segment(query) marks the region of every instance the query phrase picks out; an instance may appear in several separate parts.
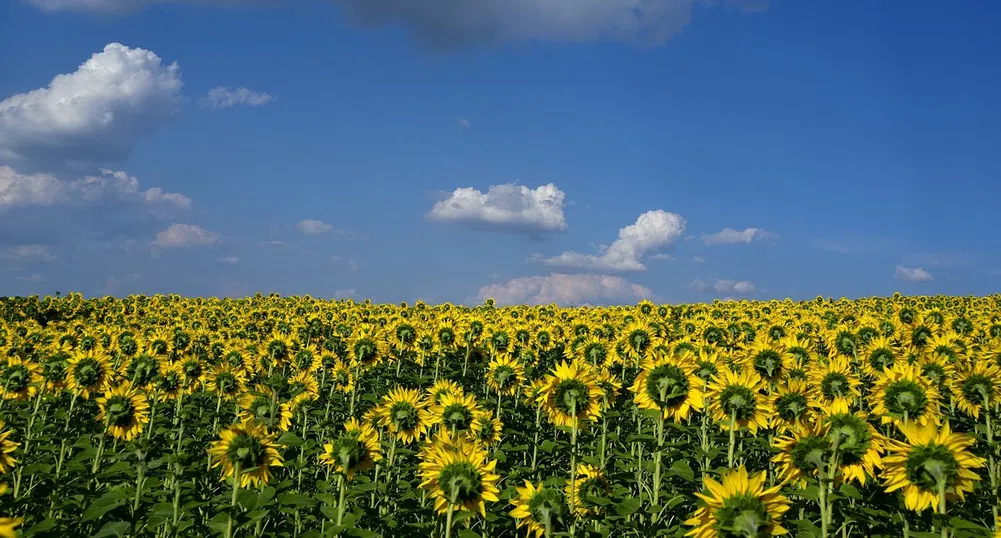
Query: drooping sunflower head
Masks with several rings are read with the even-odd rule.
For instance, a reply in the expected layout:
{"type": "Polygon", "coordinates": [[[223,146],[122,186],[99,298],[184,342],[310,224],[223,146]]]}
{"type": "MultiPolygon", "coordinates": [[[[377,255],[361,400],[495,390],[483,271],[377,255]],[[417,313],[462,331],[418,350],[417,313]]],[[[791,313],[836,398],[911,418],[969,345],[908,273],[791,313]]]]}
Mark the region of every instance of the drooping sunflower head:
{"type": "Polygon", "coordinates": [[[899,355],[899,350],[892,340],[884,336],[880,336],[872,339],[859,356],[862,370],[867,376],[874,377],[881,373],[893,365],[897,356],[899,355]]]}
{"type": "Polygon", "coordinates": [[[831,358],[826,364],[815,364],[808,375],[809,382],[815,389],[815,395],[818,405],[825,406],[839,400],[843,400],[852,403],[861,397],[859,387],[861,383],[848,359],[840,356],[831,358]]]}
{"type": "Polygon", "coordinates": [[[494,416],[493,412],[489,410],[481,410],[474,417],[475,424],[472,430],[476,432],[477,440],[487,446],[491,446],[500,442],[503,425],[500,419],[494,416]]]}
{"type": "Polygon", "coordinates": [[[464,391],[460,385],[453,381],[445,379],[441,379],[428,388],[426,393],[429,404],[433,406],[439,404],[443,396],[447,394],[458,396],[464,395],[464,391]]]}
{"type": "Polygon", "coordinates": [[[517,496],[509,501],[515,508],[510,512],[510,516],[518,520],[518,527],[526,529],[529,535],[534,534],[535,538],[539,538],[546,534],[547,527],[552,532],[556,532],[558,524],[564,516],[566,511],[566,504],[558,489],[541,486],[537,488],[529,481],[525,480],[524,487],[516,488],[517,496]]]}
{"type": "Polygon", "coordinates": [[[112,375],[112,367],[109,358],[100,351],[83,351],[75,354],[69,361],[68,386],[70,390],[77,391],[83,398],[89,398],[91,393],[101,391],[112,375]]]}
{"type": "Polygon", "coordinates": [[[955,385],[957,390],[955,392],[957,406],[963,411],[978,419],[982,410],[1001,401],[1001,368],[994,364],[984,361],[975,360],[970,362],[969,366],[961,370],[955,385]]]}
{"type": "Polygon", "coordinates": [[[18,461],[12,455],[20,444],[10,440],[11,430],[6,429],[6,425],[4,421],[0,420],[0,474],[5,474],[12,470],[18,461]]]}
{"type": "Polygon", "coordinates": [[[878,377],[874,384],[872,412],[881,417],[883,423],[901,423],[914,421],[923,424],[927,422],[938,422],[940,415],[938,407],[939,391],[921,375],[919,366],[902,362],[898,362],[878,377]]]}
{"type": "Polygon", "coordinates": [[[444,394],[438,404],[429,410],[429,419],[454,435],[465,435],[477,433],[479,425],[476,420],[476,415],[481,412],[474,396],[470,394],[457,395],[453,394],[444,394]]]}
{"type": "Polygon", "coordinates": [[[30,360],[24,360],[17,356],[7,357],[5,362],[0,362],[0,394],[4,399],[25,400],[32,398],[38,391],[42,381],[40,365],[30,360]]]}
{"type": "Polygon", "coordinates": [[[751,477],[742,465],[737,469],[732,469],[725,472],[720,483],[711,478],[705,478],[706,490],[696,494],[704,503],[685,524],[694,527],[685,535],[697,538],[765,538],[788,533],[780,524],[781,517],[789,508],[789,500],[779,493],[780,486],[765,488],[766,472],[751,477]]]}
{"type": "Polygon", "coordinates": [[[238,423],[233,424],[222,431],[219,440],[212,442],[208,451],[212,460],[212,467],[221,467],[223,479],[239,474],[241,487],[263,485],[268,483],[271,478],[270,467],[283,465],[283,460],[279,452],[275,434],[269,433],[265,425],[252,418],[248,418],[238,423]]]}
{"type": "Polygon", "coordinates": [[[611,493],[611,489],[603,471],[598,467],[586,464],[582,464],[577,467],[577,473],[573,484],[568,484],[565,488],[566,497],[575,514],[581,517],[600,514],[604,511],[604,505],[598,499],[607,498],[611,493]]]}
{"type": "Polygon", "coordinates": [[[841,400],[824,407],[826,413],[821,422],[825,428],[832,448],[837,448],[839,471],[844,480],[865,484],[868,477],[874,476],[876,470],[881,464],[881,455],[884,450],[884,439],[868,421],[866,415],[857,411],[850,411],[847,401],[841,400]]]}
{"type": "Polygon", "coordinates": [[[496,485],[500,478],[495,472],[497,460],[490,460],[485,449],[476,442],[460,436],[447,443],[436,442],[423,452],[419,470],[422,479],[421,487],[430,493],[437,513],[445,514],[450,506],[456,509],[478,513],[485,517],[485,502],[497,502],[499,490],[496,485]]]}
{"type": "Polygon", "coordinates": [[[539,397],[550,421],[556,426],[581,427],[581,422],[587,423],[598,418],[601,412],[600,404],[601,392],[590,369],[583,364],[562,362],[546,379],[546,383],[540,393],[539,397]]]}
{"type": "Polygon", "coordinates": [[[819,471],[829,462],[833,451],[827,425],[823,423],[813,423],[799,426],[791,429],[791,435],[777,437],[772,443],[779,451],[771,460],[779,465],[778,469],[783,482],[798,482],[801,487],[805,487],[807,478],[817,477],[819,471]]]}
{"type": "Polygon", "coordinates": [[[511,395],[516,393],[519,386],[524,380],[524,369],[520,363],[514,358],[510,356],[501,356],[492,360],[488,366],[487,375],[487,382],[491,389],[505,395],[511,395]]]}
{"type": "Polygon", "coordinates": [[[692,409],[702,409],[703,397],[698,379],[694,376],[692,363],[663,355],[654,360],[647,362],[644,368],[637,376],[631,388],[634,394],[634,401],[640,409],[661,411],[665,418],[671,417],[678,421],[687,420],[692,409]]]}
{"type": "Polygon", "coordinates": [[[772,413],[770,420],[770,426],[780,433],[808,422],[812,415],[811,407],[815,405],[812,392],[805,381],[797,379],[790,379],[783,385],[778,387],[776,391],[771,395],[770,406],[772,413]]]}
{"type": "Polygon", "coordinates": [[[149,405],[146,395],[128,381],[108,390],[101,396],[96,399],[99,409],[97,420],[106,424],[108,432],[116,439],[128,441],[138,436],[149,421],[149,405]]]}
{"type": "Polygon", "coordinates": [[[232,400],[237,398],[242,392],[246,384],[246,378],[243,372],[234,368],[228,364],[221,364],[209,372],[206,377],[207,387],[209,391],[227,400],[232,400]]]}
{"type": "Polygon", "coordinates": [[[724,367],[719,374],[713,377],[707,389],[710,399],[710,412],[713,419],[722,429],[739,428],[746,428],[754,433],[760,428],[767,428],[767,404],[761,392],[764,386],[763,380],[750,369],[739,372],[724,367]]]}
{"type": "Polygon", "coordinates": [[[375,463],[382,459],[381,447],[378,441],[378,432],[369,424],[361,423],[353,418],[344,424],[345,431],[331,443],[325,444],[323,452],[319,457],[320,462],[332,467],[335,472],[345,474],[350,481],[356,473],[366,471],[374,467],[375,463]]]}
{"type": "Polygon", "coordinates": [[[403,443],[409,443],[420,439],[427,431],[427,423],[424,413],[426,405],[417,389],[409,389],[398,387],[387,394],[384,398],[379,411],[381,423],[403,443]]]}

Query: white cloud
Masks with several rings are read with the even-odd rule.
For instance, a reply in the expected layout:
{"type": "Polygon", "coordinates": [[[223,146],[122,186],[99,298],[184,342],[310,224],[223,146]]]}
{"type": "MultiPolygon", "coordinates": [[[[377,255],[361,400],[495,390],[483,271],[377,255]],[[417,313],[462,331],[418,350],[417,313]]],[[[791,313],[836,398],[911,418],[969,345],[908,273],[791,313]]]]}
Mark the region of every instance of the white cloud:
{"type": "Polygon", "coordinates": [[[759,228],[747,228],[741,231],[736,230],[729,228],[725,228],[721,231],[714,234],[702,234],[702,241],[707,245],[734,244],[742,243],[746,244],[756,240],[775,239],[779,236],[775,234],[759,228]]]}
{"type": "Polygon", "coordinates": [[[553,258],[543,258],[536,256],[534,259],[550,266],[603,271],[644,271],[646,267],[641,260],[650,253],[661,250],[672,244],[680,238],[686,226],[686,220],[679,215],[661,210],[654,210],[641,214],[634,223],[619,230],[619,238],[597,255],[567,252],[553,258]]]}
{"type": "Polygon", "coordinates": [[[240,87],[235,89],[220,86],[212,89],[200,100],[199,105],[203,108],[223,109],[241,105],[256,107],[262,106],[274,100],[273,96],[266,93],[254,91],[244,87],[240,87]]]}
{"type": "Polygon", "coordinates": [[[334,295],[334,299],[339,299],[352,298],[357,295],[356,289],[351,288],[349,289],[341,289],[335,290],[334,295]]]}
{"type": "Polygon", "coordinates": [[[235,256],[228,256],[224,257],[217,258],[220,263],[229,264],[236,264],[239,262],[239,258],[235,256]]]}
{"type": "Polygon", "coordinates": [[[504,229],[534,233],[541,232],[563,232],[567,227],[563,211],[565,204],[565,193],[552,183],[534,189],[514,184],[492,185],[485,194],[471,187],[457,189],[450,194],[447,199],[437,202],[427,214],[427,219],[440,222],[465,224],[476,227],[504,229]]]}
{"type": "Polygon", "coordinates": [[[18,277],[18,279],[23,281],[30,282],[41,282],[43,279],[41,275],[34,273],[36,274],[31,274],[23,276],[18,277]]]}
{"type": "Polygon", "coordinates": [[[125,172],[102,169],[99,176],[88,175],[74,180],[64,181],[51,174],[22,174],[8,166],[0,166],[0,211],[6,208],[25,207],[42,207],[62,205],[81,205],[120,202],[141,204],[152,208],[168,208],[191,209],[192,202],[189,198],[179,193],[169,193],[158,187],[142,190],[137,178],[130,176],[125,172]]]}
{"type": "Polygon", "coordinates": [[[307,235],[319,235],[331,231],[333,227],[331,225],[318,220],[306,219],[298,222],[296,226],[298,230],[307,235]]]}
{"type": "Polygon", "coordinates": [[[274,247],[286,247],[289,245],[285,241],[275,240],[269,240],[267,241],[263,241],[257,244],[257,248],[274,247]]]}
{"type": "Polygon", "coordinates": [[[498,305],[523,304],[541,304],[578,305],[586,303],[626,303],[652,297],[652,291],[645,287],[628,281],[618,276],[595,274],[566,274],[554,273],[547,276],[537,276],[516,278],[505,282],[483,286],[477,294],[476,301],[481,302],[488,298],[493,298],[498,305]]]}
{"type": "Polygon", "coordinates": [[[26,244],[13,247],[0,252],[0,258],[12,260],[48,262],[53,261],[57,259],[46,245],[32,244],[26,244]]]}
{"type": "Polygon", "coordinates": [[[895,269],[895,279],[913,282],[920,282],[931,281],[933,278],[931,274],[922,268],[909,268],[899,265],[897,265],[895,269]]]}
{"type": "Polygon", "coordinates": [[[156,247],[163,248],[174,248],[200,246],[215,246],[220,240],[219,234],[204,229],[196,225],[175,223],[170,225],[167,229],[157,233],[156,237],[152,244],[156,247]]]}
{"type": "Polygon", "coordinates": [[[458,117],[457,122],[460,127],[467,128],[471,127],[471,123],[467,118],[463,117],[458,117]]]}
{"type": "Polygon", "coordinates": [[[349,259],[345,259],[339,256],[332,256],[332,260],[337,263],[346,265],[348,269],[352,272],[357,272],[360,270],[360,266],[355,260],[349,259]]]}
{"type": "Polygon", "coordinates": [[[134,286],[142,276],[142,273],[135,272],[121,277],[110,277],[106,279],[105,285],[100,292],[103,295],[117,295],[122,294],[126,290],[134,290],[134,286]]]}
{"type": "Polygon", "coordinates": [[[74,73],[57,75],[46,87],[9,97],[0,103],[0,158],[50,166],[57,164],[82,165],[122,161],[131,154],[137,142],[153,133],[171,116],[179,110],[183,101],[180,94],[183,83],[177,63],[164,65],[156,54],[148,50],[112,43],[83,63],[74,73]]]}
{"type": "Polygon", "coordinates": [[[696,263],[703,264],[705,263],[705,259],[701,256],[697,256],[693,257],[692,261],[696,263]]]}
{"type": "Polygon", "coordinates": [[[714,283],[699,279],[692,282],[691,286],[700,292],[724,294],[731,295],[748,295],[756,291],[756,287],[754,283],[750,281],[717,280],[714,283]]]}
{"type": "Polygon", "coordinates": [[[649,259],[653,260],[672,261],[676,259],[672,256],[664,253],[658,253],[658,254],[651,255],[649,259]]]}

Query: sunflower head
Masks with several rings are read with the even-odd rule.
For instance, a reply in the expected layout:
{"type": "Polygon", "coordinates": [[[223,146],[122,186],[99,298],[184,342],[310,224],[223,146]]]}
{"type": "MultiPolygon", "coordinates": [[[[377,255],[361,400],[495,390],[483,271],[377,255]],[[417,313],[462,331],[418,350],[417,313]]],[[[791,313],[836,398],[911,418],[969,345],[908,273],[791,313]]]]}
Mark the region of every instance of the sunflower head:
{"type": "Polygon", "coordinates": [[[248,418],[227,428],[220,433],[220,439],[212,443],[208,451],[215,467],[221,467],[223,479],[236,475],[242,487],[249,485],[267,484],[271,477],[270,466],[282,466],[283,460],[279,453],[275,434],[269,433],[265,425],[252,418],[248,418]]]}
{"type": "Polygon", "coordinates": [[[552,533],[556,525],[565,515],[566,507],[563,497],[557,489],[541,486],[537,488],[529,481],[525,480],[524,487],[516,488],[517,496],[510,501],[514,508],[509,514],[518,520],[518,527],[526,529],[529,534],[533,534],[538,538],[546,534],[547,529],[552,533]]]}
{"type": "Polygon", "coordinates": [[[765,489],[766,473],[750,476],[742,465],[740,468],[726,471],[719,482],[711,478],[706,478],[706,491],[696,494],[704,503],[685,524],[695,527],[685,535],[697,538],[766,538],[788,532],[779,523],[782,516],[789,508],[789,500],[779,493],[780,486],[765,489]]]}

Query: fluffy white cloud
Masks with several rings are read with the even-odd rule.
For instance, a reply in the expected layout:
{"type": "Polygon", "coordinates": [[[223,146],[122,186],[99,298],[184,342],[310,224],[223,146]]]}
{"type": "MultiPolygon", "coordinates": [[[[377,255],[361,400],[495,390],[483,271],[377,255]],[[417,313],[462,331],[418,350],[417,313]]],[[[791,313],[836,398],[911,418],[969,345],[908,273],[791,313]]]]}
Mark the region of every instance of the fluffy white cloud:
{"type": "Polygon", "coordinates": [[[48,246],[36,244],[27,244],[12,247],[0,252],[0,258],[11,260],[15,260],[33,262],[31,261],[46,262],[53,261],[57,259],[52,253],[48,246]]]}
{"type": "Polygon", "coordinates": [[[46,87],[12,96],[0,102],[0,158],[49,166],[57,164],[76,165],[122,161],[131,154],[137,141],[151,134],[179,109],[183,101],[180,94],[183,83],[177,63],[165,65],[156,54],[148,50],[111,43],[80,66],[74,73],[57,75],[46,87]]]}
{"type": "Polygon", "coordinates": [[[565,204],[565,193],[552,183],[534,189],[514,184],[492,185],[485,194],[473,188],[458,188],[444,200],[436,202],[425,218],[440,222],[465,224],[476,227],[504,229],[534,233],[541,232],[563,232],[567,227],[563,211],[565,204]]]}
{"type": "Polygon", "coordinates": [[[296,226],[298,230],[307,235],[319,235],[331,231],[333,227],[331,225],[318,220],[306,219],[298,222],[296,226]]]}
{"type": "Polygon", "coordinates": [[[547,258],[536,257],[535,260],[550,266],[601,271],[644,271],[646,267],[641,260],[646,256],[668,247],[680,238],[686,226],[686,220],[679,215],[661,210],[647,211],[639,216],[635,223],[620,229],[617,240],[597,255],[567,252],[555,257],[547,258]]]}
{"type": "Polygon", "coordinates": [[[142,190],[137,178],[130,176],[125,172],[102,169],[100,176],[85,176],[74,180],[64,181],[51,174],[22,174],[8,166],[0,166],[0,212],[6,208],[27,207],[42,207],[62,205],[79,205],[109,203],[136,203],[153,208],[169,208],[190,209],[192,203],[189,198],[179,193],[169,193],[158,187],[142,190]]]}
{"type": "Polygon", "coordinates": [[[746,244],[756,240],[773,239],[778,238],[777,234],[758,228],[747,228],[741,231],[736,230],[729,228],[725,228],[721,231],[714,234],[706,234],[702,235],[703,242],[707,245],[734,244],[742,243],[746,244]]]}
{"type": "Polygon", "coordinates": [[[748,295],[752,293],[757,289],[753,282],[749,281],[718,280],[714,282],[710,282],[700,279],[692,282],[692,287],[701,292],[709,293],[714,292],[719,294],[736,295],[748,295]]]}
{"type": "Polygon", "coordinates": [[[254,91],[244,87],[241,87],[233,89],[221,86],[212,89],[200,100],[199,105],[204,108],[208,108],[223,109],[241,105],[256,107],[262,106],[272,101],[274,97],[266,93],[254,91]]]}
{"type": "Polygon", "coordinates": [[[705,259],[703,257],[699,256],[696,256],[691,260],[695,263],[703,264],[705,263],[705,259]]]}
{"type": "Polygon", "coordinates": [[[167,229],[157,233],[155,239],[152,244],[156,247],[163,248],[173,248],[199,246],[214,246],[219,242],[220,238],[219,234],[204,229],[196,225],[175,223],[170,225],[167,229]]]}
{"type": "Polygon", "coordinates": [[[933,278],[931,274],[922,268],[910,268],[899,265],[897,265],[895,269],[895,279],[913,282],[920,282],[931,281],[933,278]]]}
{"type": "Polygon", "coordinates": [[[588,303],[604,304],[633,302],[654,296],[652,291],[645,287],[628,281],[618,276],[595,274],[566,274],[554,273],[547,276],[537,276],[516,278],[505,282],[488,285],[481,287],[475,299],[479,302],[492,297],[498,305],[523,304],[539,304],[578,305],[588,303]]]}
{"type": "Polygon", "coordinates": [[[229,264],[236,264],[239,262],[239,258],[235,256],[228,256],[224,257],[217,258],[220,263],[229,264]]]}

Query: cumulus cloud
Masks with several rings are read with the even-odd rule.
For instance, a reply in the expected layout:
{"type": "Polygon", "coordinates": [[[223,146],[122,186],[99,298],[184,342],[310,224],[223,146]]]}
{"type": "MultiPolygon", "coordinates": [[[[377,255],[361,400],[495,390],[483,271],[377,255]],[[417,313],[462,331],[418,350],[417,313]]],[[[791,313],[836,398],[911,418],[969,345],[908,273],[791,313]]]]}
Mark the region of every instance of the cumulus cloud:
{"type": "Polygon", "coordinates": [[[931,281],[933,278],[931,274],[922,268],[908,268],[898,264],[895,269],[895,279],[911,282],[920,282],[931,281]]]}
{"type": "Polygon", "coordinates": [[[189,198],[179,193],[169,193],[158,187],[142,190],[138,179],[122,171],[103,169],[98,177],[90,175],[65,182],[50,174],[23,174],[8,166],[0,166],[0,213],[5,209],[20,207],[44,207],[62,205],[82,205],[106,203],[136,203],[151,207],[189,209],[193,203],[189,198]]]}
{"type": "Polygon", "coordinates": [[[566,274],[554,273],[547,276],[536,276],[516,278],[505,282],[487,285],[480,288],[475,301],[481,302],[488,298],[493,298],[498,305],[523,304],[539,304],[578,305],[587,303],[604,304],[633,302],[654,296],[652,291],[645,287],[628,281],[618,276],[597,274],[566,274]]]}
{"type": "Polygon", "coordinates": [[[20,245],[9,248],[0,252],[0,258],[11,260],[25,261],[30,262],[46,262],[53,261],[57,259],[52,253],[49,247],[45,245],[35,244],[27,244],[25,245],[20,245]]]}
{"type": "Polygon", "coordinates": [[[298,230],[307,235],[317,235],[329,232],[333,229],[332,225],[323,222],[318,220],[306,219],[298,222],[296,226],[298,230]]]}
{"type": "Polygon", "coordinates": [[[267,93],[254,91],[244,87],[240,87],[233,89],[221,86],[211,89],[199,102],[199,106],[203,108],[225,109],[240,105],[245,106],[257,107],[262,106],[274,100],[273,96],[267,93]]]}
{"type": "Polygon", "coordinates": [[[692,282],[692,287],[701,292],[710,293],[714,292],[718,294],[735,295],[749,295],[757,289],[754,283],[746,280],[742,281],[736,281],[723,279],[713,282],[699,279],[692,282]]]}
{"type": "Polygon", "coordinates": [[[170,225],[167,229],[157,233],[155,239],[152,244],[156,247],[163,248],[176,248],[201,246],[203,247],[216,245],[220,239],[219,234],[204,229],[196,225],[175,223],[170,225]]]}
{"type": "Polygon", "coordinates": [[[758,228],[747,228],[741,231],[736,230],[729,228],[725,228],[721,231],[714,234],[702,234],[702,240],[707,245],[736,244],[742,243],[746,244],[756,240],[774,239],[778,238],[777,234],[758,228]]]}
{"type": "Polygon", "coordinates": [[[550,258],[535,257],[534,259],[550,266],[600,271],[643,271],[647,268],[642,262],[643,258],[650,254],[656,253],[674,243],[681,237],[687,223],[680,215],[660,210],[652,210],[644,213],[638,217],[635,223],[620,229],[617,240],[597,255],[572,252],[566,252],[558,256],[550,258]]]}
{"type": "Polygon", "coordinates": [[[46,87],[9,97],[0,102],[0,159],[50,167],[57,164],[83,166],[124,160],[131,154],[138,140],[148,137],[181,107],[183,100],[180,94],[183,85],[178,64],[165,65],[153,51],[112,43],[83,63],[74,73],[57,75],[46,87]]]}
{"type": "Polygon", "coordinates": [[[455,189],[446,199],[436,202],[425,218],[438,222],[462,224],[480,228],[516,231],[533,233],[546,232],[560,232],[566,230],[567,226],[563,211],[565,204],[565,193],[554,184],[550,183],[533,189],[521,185],[509,184],[491,186],[485,194],[471,187],[455,189]]]}

